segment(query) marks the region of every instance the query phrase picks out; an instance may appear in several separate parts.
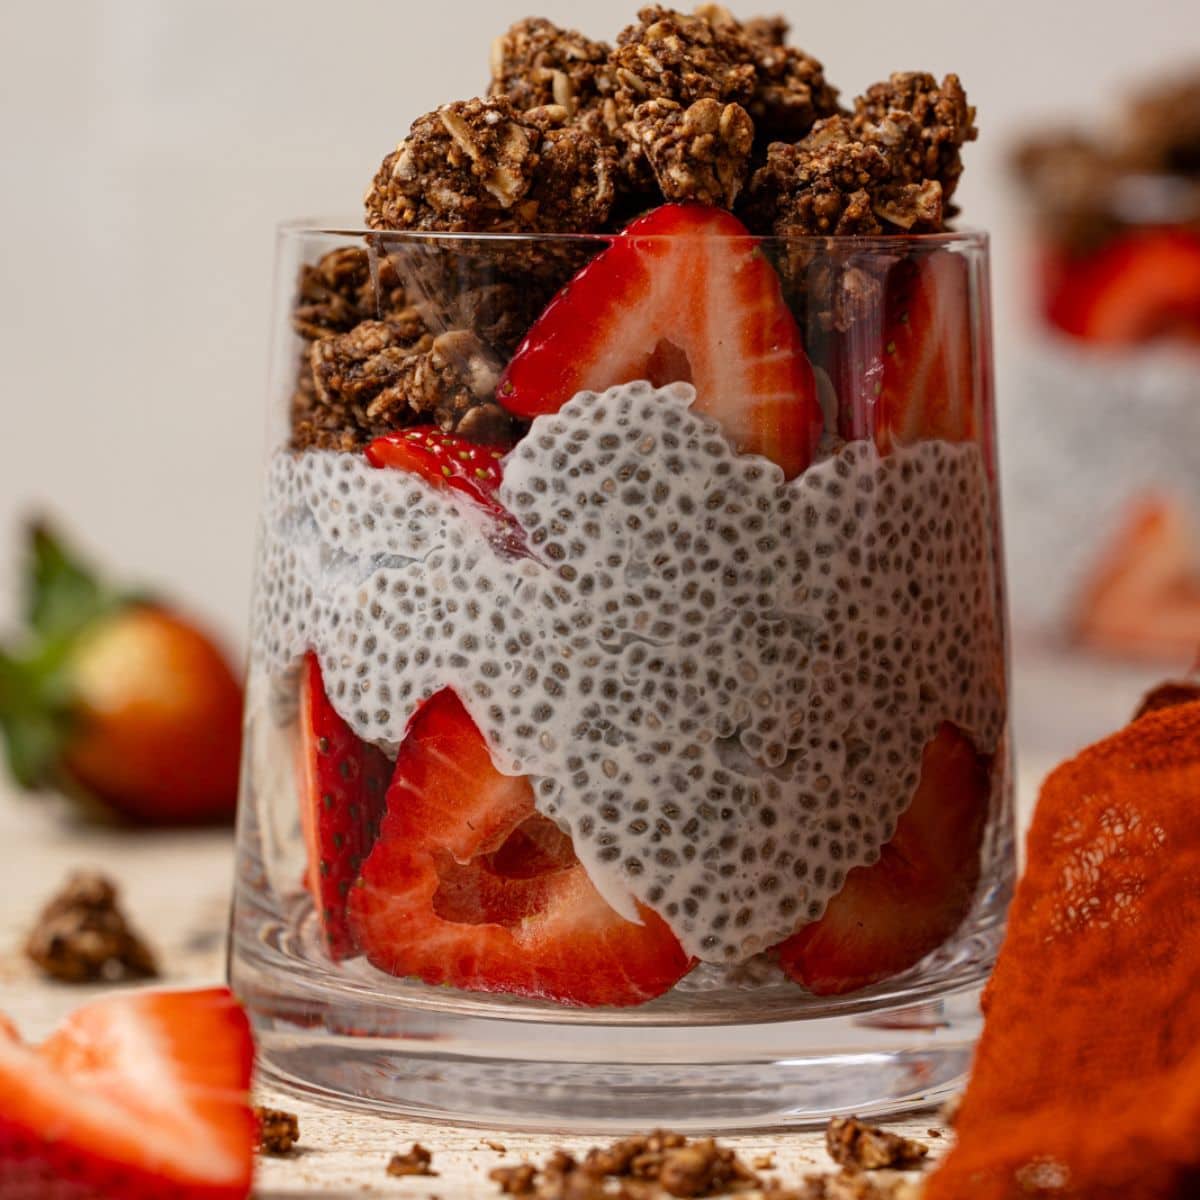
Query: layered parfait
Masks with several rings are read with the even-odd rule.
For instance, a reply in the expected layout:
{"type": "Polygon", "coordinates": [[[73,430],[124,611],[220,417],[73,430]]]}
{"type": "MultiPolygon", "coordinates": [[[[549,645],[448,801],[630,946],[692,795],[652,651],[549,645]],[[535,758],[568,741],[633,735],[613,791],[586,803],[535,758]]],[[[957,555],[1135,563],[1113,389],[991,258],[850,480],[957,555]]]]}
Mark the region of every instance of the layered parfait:
{"type": "Polygon", "coordinates": [[[846,104],[778,18],[743,21],[712,4],[690,14],[645,7],[612,46],[531,18],[496,39],[488,94],[422,115],[370,183],[364,234],[309,234],[326,252],[302,267],[292,316],[301,356],[288,436],[270,460],[256,595],[246,778],[268,890],[306,956],[349,972],[573,1006],[639,1006],[668,992],[766,981],[811,996],[855,992],[908,971],[953,940],[982,893],[1005,820],[1005,673],[982,239],[946,232],[974,114],[956,77],[898,73],[846,104]]]}
{"type": "Polygon", "coordinates": [[[1187,664],[1200,646],[1200,355],[1200,72],[1193,70],[1136,90],[1086,128],[1053,128],[1035,131],[1019,149],[1015,164],[1028,204],[1034,247],[1031,275],[1036,320],[1019,385],[1006,409],[1011,426],[1008,494],[1013,536],[1014,608],[1018,619],[1109,654],[1187,664]]]}

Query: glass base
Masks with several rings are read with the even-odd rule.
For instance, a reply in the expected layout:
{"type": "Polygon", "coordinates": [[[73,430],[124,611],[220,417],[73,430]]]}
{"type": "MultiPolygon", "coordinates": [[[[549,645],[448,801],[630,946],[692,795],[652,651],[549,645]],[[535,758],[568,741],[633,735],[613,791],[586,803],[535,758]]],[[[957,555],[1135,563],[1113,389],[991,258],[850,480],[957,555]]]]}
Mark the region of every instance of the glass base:
{"type": "Polygon", "coordinates": [[[310,1099],[392,1115],[519,1130],[632,1132],[662,1126],[683,1131],[728,1131],[817,1124],[840,1112],[883,1117],[935,1104],[962,1086],[979,1029],[978,987],[933,1004],[862,1015],[765,1025],[722,1026],[717,1039],[709,1028],[608,1027],[497,1022],[445,1014],[417,1019],[407,1037],[340,1036],[257,1015],[255,1019],[262,1074],[274,1084],[310,1099]]]}

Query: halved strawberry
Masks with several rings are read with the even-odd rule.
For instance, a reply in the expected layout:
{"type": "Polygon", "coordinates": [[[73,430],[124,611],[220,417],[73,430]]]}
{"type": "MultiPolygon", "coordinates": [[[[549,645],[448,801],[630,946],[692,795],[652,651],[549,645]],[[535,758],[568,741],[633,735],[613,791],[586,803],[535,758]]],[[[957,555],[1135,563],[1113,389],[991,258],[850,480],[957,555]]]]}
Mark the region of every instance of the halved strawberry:
{"type": "Polygon", "coordinates": [[[1200,236],[1182,229],[1151,228],[1130,232],[1106,243],[1100,250],[1085,256],[1049,256],[1044,274],[1046,319],[1071,336],[1095,342],[1126,345],[1146,342],[1159,337],[1200,338],[1200,236]]]}
{"type": "Polygon", "coordinates": [[[1200,539],[1180,502],[1161,496],[1145,496],[1133,505],[1124,523],[1103,552],[1081,592],[1072,624],[1077,637],[1095,648],[1117,654],[1174,660],[1185,659],[1200,650],[1200,539]]]}
{"type": "Polygon", "coordinates": [[[911,803],[875,864],[853,868],[821,919],[802,928],[778,947],[780,964],[790,976],[819,995],[848,993],[908,969],[952,936],[968,912],[980,875],[980,850],[990,796],[990,766],[958,728],[945,722],[924,750],[920,782],[911,803]]]}
{"type": "Polygon", "coordinates": [[[599,895],[560,829],[536,812],[530,782],[498,773],[483,737],[454,693],[445,689],[421,707],[399,752],[379,839],[367,859],[349,901],[350,928],[370,962],[391,974],[472,990],[540,997],[571,1005],[633,1005],[662,994],[692,965],[663,919],[639,905],[640,924],[622,918],[599,895]]]}
{"type": "Polygon", "coordinates": [[[851,323],[836,354],[838,390],[842,408],[842,432],[847,438],[873,438],[881,453],[887,454],[895,445],[933,439],[964,441],[977,437],[981,431],[984,372],[973,356],[980,339],[973,337],[969,265],[962,255],[939,249],[900,260],[884,276],[879,325],[863,317],[851,323]]]}
{"type": "Polygon", "coordinates": [[[336,961],[353,953],[355,948],[346,925],[346,900],[361,864],[376,837],[384,809],[385,794],[392,767],[384,752],[358,738],[328,702],[316,654],[308,653],[302,667],[300,717],[302,740],[304,794],[301,811],[308,858],[306,882],[329,955],[336,961]]]}
{"type": "Polygon", "coordinates": [[[235,1200],[250,1194],[256,1126],[248,1102],[254,1049],[246,1017],[225,988],[190,992],[144,992],[101,1000],[80,1008],[40,1047],[25,1046],[12,1033],[0,1037],[0,1196],[10,1200],[235,1200]]]}
{"type": "Polygon", "coordinates": [[[502,479],[501,461],[510,447],[485,446],[435,428],[423,426],[385,435],[373,440],[366,448],[366,458],[374,466],[400,469],[419,475],[429,481],[459,491],[494,513],[504,513],[495,496],[502,479]]]}
{"type": "Polygon", "coordinates": [[[809,464],[823,425],[814,376],[795,322],[781,294],[779,278],[754,237],[728,212],[696,205],[664,205],[635,220],[565,286],[528,333],[505,372],[496,396],[509,411],[524,418],[557,411],[579,390],[598,391],[640,378],[660,385],[684,379],[697,388],[695,407],[718,421],[738,450],[766,455],[793,477],[809,464]]]}

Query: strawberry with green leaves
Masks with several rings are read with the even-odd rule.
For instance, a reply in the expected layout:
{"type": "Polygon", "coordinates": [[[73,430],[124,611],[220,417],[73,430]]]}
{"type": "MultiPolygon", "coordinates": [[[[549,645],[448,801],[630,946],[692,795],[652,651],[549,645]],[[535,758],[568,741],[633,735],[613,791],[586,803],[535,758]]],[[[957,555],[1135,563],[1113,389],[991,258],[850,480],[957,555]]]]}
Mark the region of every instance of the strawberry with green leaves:
{"type": "Polygon", "coordinates": [[[109,587],[73,557],[46,524],[30,526],[25,635],[0,650],[0,724],[13,776],[26,789],[56,787],[107,806],[112,811],[138,823],[174,825],[230,819],[235,809],[241,732],[242,689],[221,649],[194,622],[167,605],[109,587]]]}

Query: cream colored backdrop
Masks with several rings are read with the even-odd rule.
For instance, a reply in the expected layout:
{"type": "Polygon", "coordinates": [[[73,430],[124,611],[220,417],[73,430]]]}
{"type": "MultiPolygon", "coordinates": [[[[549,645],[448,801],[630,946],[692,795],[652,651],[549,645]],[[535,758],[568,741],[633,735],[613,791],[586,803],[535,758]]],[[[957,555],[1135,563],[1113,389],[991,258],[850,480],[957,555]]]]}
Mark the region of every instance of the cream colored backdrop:
{"type": "MultiPolygon", "coordinates": [[[[0,37],[0,617],[11,603],[16,515],[44,502],[128,573],[175,586],[236,641],[246,610],[260,460],[273,224],[288,215],[357,213],[359,197],[379,160],[420,112],[483,86],[491,34],[529,11],[524,0],[422,3],[370,0],[1,0],[0,37]]],[[[806,4],[782,0],[799,44],[817,54],[847,96],[893,69],[958,70],[979,109],[982,141],[970,149],[962,196],[967,221],[992,229],[1002,335],[1020,314],[1014,217],[1002,170],[1005,147],[1015,131],[1036,114],[1097,109],[1121,82],[1200,55],[1200,7],[1195,0],[1143,0],[1135,5],[1079,0],[806,4]]],[[[633,15],[622,4],[549,0],[540,14],[609,37],[633,15]]]]}

